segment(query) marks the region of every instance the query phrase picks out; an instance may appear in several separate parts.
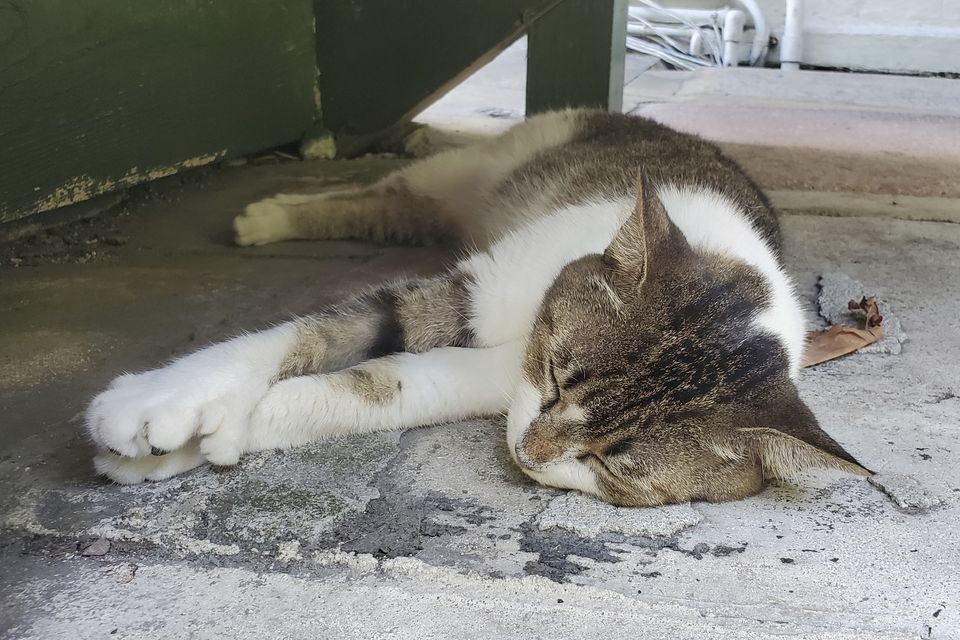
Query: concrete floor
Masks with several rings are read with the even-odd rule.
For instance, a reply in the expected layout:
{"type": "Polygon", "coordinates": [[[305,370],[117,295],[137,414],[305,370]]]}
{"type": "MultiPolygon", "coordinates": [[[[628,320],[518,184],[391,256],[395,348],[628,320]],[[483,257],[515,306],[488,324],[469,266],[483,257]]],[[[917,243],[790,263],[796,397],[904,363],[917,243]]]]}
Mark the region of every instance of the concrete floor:
{"type": "MultiPolygon", "coordinates": [[[[887,301],[909,337],[900,353],[858,354],[802,372],[801,391],[828,431],[880,475],[876,484],[831,473],[811,473],[802,486],[776,485],[745,502],[618,510],[585,498],[534,486],[513,468],[505,451],[502,419],[479,420],[405,433],[346,438],[291,451],[252,455],[230,470],[202,469],[160,484],[114,487],[92,476],[90,448],[80,433],[80,414],[91,395],[123,369],[138,370],[228,335],[302,313],[397,273],[431,273],[450,259],[442,249],[377,247],[352,243],[293,243],[240,250],[229,245],[229,220],[246,202],[280,191],[308,191],[382,175],[399,161],[371,158],[348,162],[285,162],[196,172],[137,190],[121,211],[7,247],[0,275],[0,422],[4,446],[0,462],[0,638],[301,637],[372,638],[611,637],[782,638],[960,638],[960,429],[960,343],[956,319],[960,314],[960,225],[872,217],[869,203],[838,217],[787,215],[784,220],[789,265],[816,318],[818,275],[844,273],[887,301]]],[[[808,176],[788,188],[829,191],[821,164],[836,161],[838,150],[805,146],[793,161],[760,177],[764,187],[777,190],[793,176],[808,176]]],[[[843,192],[892,193],[908,182],[891,173],[879,181],[885,154],[851,146],[843,192]]],[[[954,161],[946,152],[930,161],[927,188],[911,187],[916,198],[944,198],[931,179],[954,161]]],[[[928,121],[899,107],[902,126],[928,121]]]]}

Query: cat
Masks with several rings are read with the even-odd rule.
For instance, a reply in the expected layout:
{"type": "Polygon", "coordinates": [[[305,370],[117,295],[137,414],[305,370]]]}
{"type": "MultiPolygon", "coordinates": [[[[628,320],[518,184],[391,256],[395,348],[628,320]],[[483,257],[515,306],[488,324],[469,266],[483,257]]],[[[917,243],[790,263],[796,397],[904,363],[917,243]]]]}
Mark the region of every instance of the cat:
{"type": "Polygon", "coordinates": [[[820,428],[795,388],[805,339],[802,307],[783,267],[777,214],[755,183],[713,144],[646,119],[592,110],[564,110],[533,116],[498,137],[420,160],[369,186],[313,195],[280,195],[249,205],[233,224],[240,246],[294,239],[358,239],[381,243],[455,242],[471,251],[443,275],[388,283],[314,315],[208,347],[147,373],[122,375],[94,399],[86,413],[86,427],[97,448],[95,469],[119,483],[161,480],[203,464],[232,465],[246,452],[292,447],[331,436],[447,423],[469,417],[506,413],[508,452],[526,475],[545,485],[582,492],[619,506],[647,506],[696,500],[727,501],[757,494],[768,480],[788,478],[809,467],[833,468],[865,476],[871,473],[820,428]]]}

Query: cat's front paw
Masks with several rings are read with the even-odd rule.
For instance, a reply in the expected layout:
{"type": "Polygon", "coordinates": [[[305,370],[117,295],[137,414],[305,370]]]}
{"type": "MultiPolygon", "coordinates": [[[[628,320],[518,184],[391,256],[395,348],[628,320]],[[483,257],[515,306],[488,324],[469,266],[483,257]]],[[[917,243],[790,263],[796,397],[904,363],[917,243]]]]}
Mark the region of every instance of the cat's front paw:
{"type": "Polygon", "coordinates": [[[86,412],[86,429],[99,450],[97,468],[119,482],[133,482],[142,479],[155,479],[199,464],[199,457],[216,465],[236,465],[241,454],[248,450],[249,420],[253,409],[266,393],[283,359],[297,340],[297,326],[287,324],[218,344],[184,357],[163,368],[140,374],[120,376],[90,404],[86,412]],[[151,456],[165,460],[130,463],[151,456]]]}
{"type": "Polygon", "coordinates": [[[100,448],[128,458],[162,455],[182,449],[191,438],[198,437],[200,450],[206,459],[216,464],[229,465],[238,462],[242,447],[242,437],[252,407],[266,389],[253,384],[221,385],[163,370],[142,374],[110,388],[96,397],[87,411],[87,428],[92,438],[100,448]]]}

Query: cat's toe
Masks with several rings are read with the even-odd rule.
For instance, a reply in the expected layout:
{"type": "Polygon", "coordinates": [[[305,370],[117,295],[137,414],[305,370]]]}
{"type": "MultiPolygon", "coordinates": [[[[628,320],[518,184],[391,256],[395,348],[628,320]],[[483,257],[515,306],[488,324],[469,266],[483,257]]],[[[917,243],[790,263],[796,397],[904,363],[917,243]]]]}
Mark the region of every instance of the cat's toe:
{"type": "Polygon", "coordinates": [[[243,450],[242,442],[235,430],[224,430],[200,439],[200,450],[205,459],[215,466],[232,466],[238,463],[243,450]]]}
{"type": "Polygon", "coordinates": [[[182,403],[166,403],[149,411],[145,412],[145,436],[151,448],[151,453],[156,450],[162,453],[174,451],[184,446],[197,432],[200,426],[200,418],[198,409],[189,402],[182,403]]]}
{"type": "Polygon", "coordinates": [[[207,404],[202,411],[202,425],[199,431],[200,440],[199,444],[200,450],[210,463],[220,466],[229,466],[237,464],[242,453],[244,445],[244,435],[248,428],[249,417],[245,412],[241,414],[241,407],[246,409],[246,405],[240,402],[231,402],[227,399],[222,399],[207,404]]]}

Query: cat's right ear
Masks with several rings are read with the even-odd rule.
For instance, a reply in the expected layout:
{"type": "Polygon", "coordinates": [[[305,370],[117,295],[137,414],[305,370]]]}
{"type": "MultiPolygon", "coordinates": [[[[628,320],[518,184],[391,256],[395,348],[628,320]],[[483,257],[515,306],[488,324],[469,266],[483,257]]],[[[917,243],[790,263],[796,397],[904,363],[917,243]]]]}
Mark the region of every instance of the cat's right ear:
{"type": "Polygon", "coordinates": [[[645,173],[641,172],[638,181],[638,193],[634,210],[621,227],[603,254],[603,260],[609,271],[612,285],[621,292],[635,291],[646,281],[654,278],[671,264],[691,250],[682,233],[670,219],[654,187],[645,173]]]}
{"type": "Polygon", "coordinates": [[[821,468],[836,469],[860,476],[869,476],[873,473],[861,465],[841,448],[842,456],[826,451],[776,429],[758,428],[737,429],[736,434],[760,463],[765,478],[775,478],[785,480],[790,480],[801,471],[810,468],[821,468]]]}

